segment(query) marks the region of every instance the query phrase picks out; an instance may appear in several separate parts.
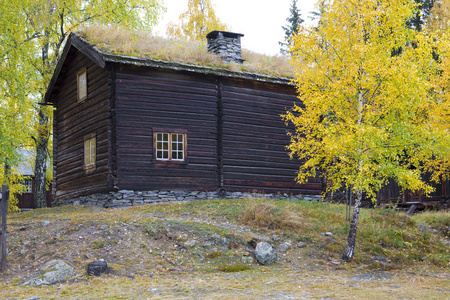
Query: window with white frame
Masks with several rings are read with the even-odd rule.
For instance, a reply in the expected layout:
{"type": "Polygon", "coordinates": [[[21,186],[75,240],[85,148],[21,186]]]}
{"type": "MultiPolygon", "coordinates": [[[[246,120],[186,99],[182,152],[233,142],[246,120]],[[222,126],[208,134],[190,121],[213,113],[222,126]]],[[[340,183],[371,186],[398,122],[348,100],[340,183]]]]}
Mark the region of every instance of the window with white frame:
{"type": "Polygon", "coordinates": [[[186,133],[166,132],[154,132],[154,136],[155,152],[156,160],[161,161],[185,161],[186,151],[186,133]]]}

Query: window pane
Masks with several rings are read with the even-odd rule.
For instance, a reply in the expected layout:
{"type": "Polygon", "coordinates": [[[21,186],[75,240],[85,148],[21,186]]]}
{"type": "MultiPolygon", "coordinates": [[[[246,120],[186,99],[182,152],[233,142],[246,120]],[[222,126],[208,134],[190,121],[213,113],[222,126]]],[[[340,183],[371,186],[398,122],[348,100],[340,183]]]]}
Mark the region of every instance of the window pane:
{"type": "Polygon", "coordinates": [[[78,94],[79,100],[80,100],[84,99],[87,95],[87,79],[86,72],[83,72],[78,75],[78,94]]]}

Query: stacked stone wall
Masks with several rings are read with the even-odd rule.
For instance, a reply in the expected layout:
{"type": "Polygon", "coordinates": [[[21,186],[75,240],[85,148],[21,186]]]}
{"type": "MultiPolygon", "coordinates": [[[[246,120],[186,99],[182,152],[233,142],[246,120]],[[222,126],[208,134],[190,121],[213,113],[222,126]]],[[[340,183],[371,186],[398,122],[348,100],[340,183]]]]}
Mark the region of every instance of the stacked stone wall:
{"type": "Polygon", "coordinates": [[[80,197],[52,203],[53,206],[72,205],[85,205],[102,207],[107,208],[121,208],[156,203],[184,201],[188,201],[207,200],[223,198],[224,199],[240,199],[255,198],[278,199],[298,200],[317,201],[321,199],[321,195],[300,195],[278,194],[249,193],[241,192],[228,192],[225,197],[219,197],[218,192],[188,191],[142,191],[123,190],[116,192],[111,192],[107,194],[93,194],[88,196],[80,197]]]}

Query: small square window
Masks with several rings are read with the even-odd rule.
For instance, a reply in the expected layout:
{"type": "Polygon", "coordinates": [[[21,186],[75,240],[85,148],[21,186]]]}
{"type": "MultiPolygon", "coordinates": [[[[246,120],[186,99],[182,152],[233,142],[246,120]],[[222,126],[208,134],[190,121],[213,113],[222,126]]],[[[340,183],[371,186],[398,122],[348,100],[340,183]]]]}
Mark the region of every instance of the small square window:
{"type": "Polygon", "coordinates": [[[82,101],[86,99],[87,97],[87,75],[86,68],[85,68],[77,73],[77,95],[78,101],[82,101]]]}
{"type": "Polygon", "coordinates": [[[96,163],[96,139],[95,135],[90,135],[86,137],[85,136],[84,147],[84,166],[86,170],[91,169],[95,169],[96,163]]]}

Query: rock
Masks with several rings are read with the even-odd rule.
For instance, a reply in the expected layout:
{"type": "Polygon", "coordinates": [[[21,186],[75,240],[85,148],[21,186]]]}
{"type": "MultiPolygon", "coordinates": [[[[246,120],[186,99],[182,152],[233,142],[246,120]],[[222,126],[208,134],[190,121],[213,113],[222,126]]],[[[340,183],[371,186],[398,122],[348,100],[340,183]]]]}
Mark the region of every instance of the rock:
{"type": "Polygon", "coordinates": [[[35,296],[31,297],[24,300],[38,300],[42,297],[38,296],[35,296]]]}
{"type": "Polygon", "coordinates": [[[334,235],[330,232],[326,232],[324,233],[319,234],[322,236],[327,236],[331,237],[334,235]]]}
{"type": "Polygon", "coordinates": [[[249,264],[253,263],[254,260],[253,257],[249,256],[245,256],[241,257],[242,262],[245,263],[249,263],[249,264]]]}
{"type": "Polygon", "coordinates": [[[42,221],[42,226],[45,227],[49,225],[51,223],[47,220],[43,220],[45,221],[42,221]]]}
{"type": "Polygon", "coordinates": [[[39,286],[45,284],[49,284],[67,279],[73,276],[74,272],[73,268],[62,260],[52,260],[43,265],[37,273],[29,280],[22,285],[39,286]]]}
{"type": "Polygon", "coordinates": [[[192,239],[184,243],[184,247],[186,248],[190,248],[194,247],[197,243],[197,241],[192,239]]]}
{"type": "Polygon", "coordinates": [[[374,259],[378,261],[386,262],[387,261],[387,257],[383,256],[374,256],[374,259]]]}
{"type": "Polygon", "coordinates": [[[284,253],[285,252],[290,248],[290,244],[288,243],[283,243],[279,245],[278,248],[278,252],[284,253]]]}
{"type": "Polygon", "coordinates": [[[302,248],[307,246],[308,244],[304,242],[299,242],[298,244],[297,242],[297,247],[302,248]]]}
{"type": "Polygon", "coordinates": [[[93,276],[99,276],[104,273],[107,273],[108,271],[108,266],[106,262],[101,260],[97,261],[96,261],[89,263],[87,267],[87,271],[88,275],[93,276]]]}
{"type": "Polygon", "coordinates": [[[105,230],[109,228],[109,225],[102,225],[98,228],[101,230],[105,230]]]}
{"type": "Polygon", "coordinates": [[[208,241],[206,241],[203,245],[203,247],[207,248],[212,246],[212,243],[208,241]]]}
{"type": "Polygon", "coordinates": [[[263,265],[269,265],[275,262],[277,258],[277,254],[276,252],[269,243],[265,242],[261,242],[256,245],[255,252],[255,256],[258,262],[263,265]]]}
{"type": "Polygon", "coordinates": [[[275,243],[276,242],[279,240],[276,234],[274,234],[272,235],[272,239],[275,243]]]}

